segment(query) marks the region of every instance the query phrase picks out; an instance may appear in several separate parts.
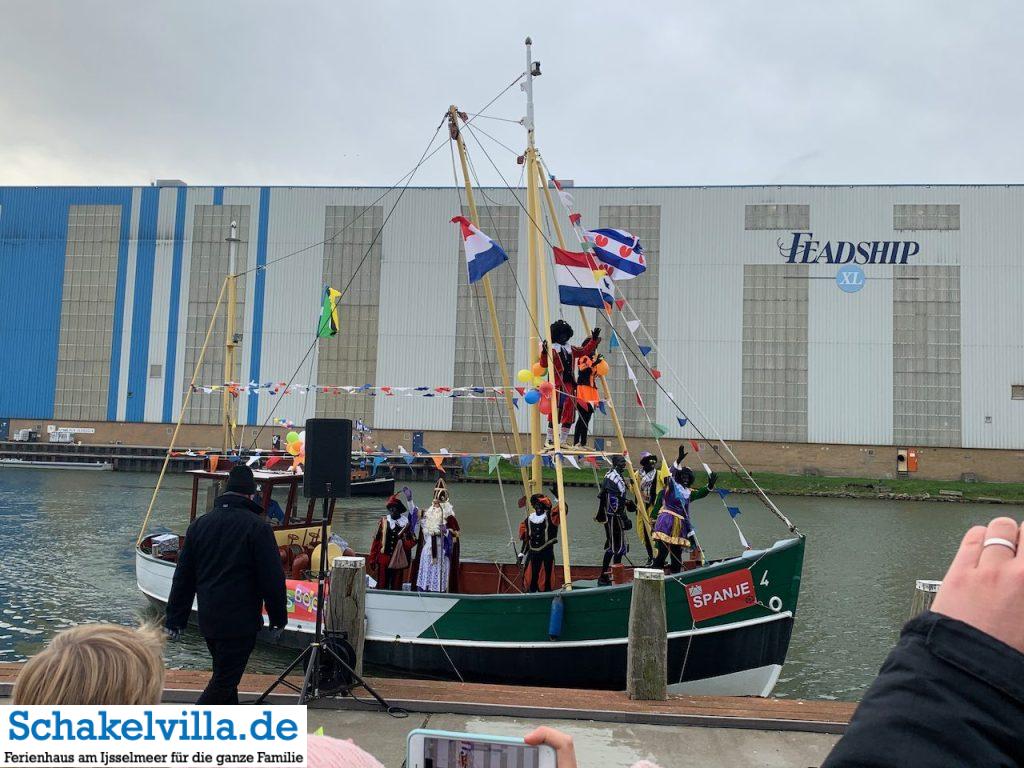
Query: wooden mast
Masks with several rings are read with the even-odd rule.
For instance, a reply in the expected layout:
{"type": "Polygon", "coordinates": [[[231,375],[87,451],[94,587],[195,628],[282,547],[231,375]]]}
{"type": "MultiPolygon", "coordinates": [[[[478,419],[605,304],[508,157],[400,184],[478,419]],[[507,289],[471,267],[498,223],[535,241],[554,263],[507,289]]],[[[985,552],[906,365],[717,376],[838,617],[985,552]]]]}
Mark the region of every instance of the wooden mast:
{"type": "MultiPolygon", "coordinates": [[[[484,275],[480,280],[485,294],[495,345],[498,366],[500,370],[504,397],[508,411],[510,428],[517,456],[523,455],[522,444],[512,396],[512,385],[489,275],[484,275]]],[[[457,145],[462,169],[467,202],[472,223],[479,228],[480,222],[471,183],[464,140],[458,128],[458,111],[455,105],[449,107],[449,123],[450,133],[457,145]]],[[[525,495],[527,499],[531,493],[526,468],[521,466],[520,473],[525,495]]]]}
{"type": "MultiPolygon", "coordinates": [[[[554,383],[554,349],[550,331],[551,321],[546,273],[541,257],[543,247],[540,226],[541,211],[537,184],[540,179],[539,162],[535,146],[533,103],[533,78],[539,71],[539,63],[535,66],[532,59],[532,42],[529,37],[525,40],[527,60],[526,78],[527,114],[525,121],[529,143],[525,155],[529,237],[528,241],[531,270],[530,295],[534,336],[531,340],[534,350],[538,349],[537,306],[538,278],[544,313],[544,335],[547,342],[549,380],[554,383]]],[[[560,449],[561,431],[558,407],[559,393],[556,388],[551,396],[552,450],[556,479],[556,487],[561,511],[560,534],[564,589],[572,590],[571,563],[569,543],[569,524],[560,449]]],[[[540,413],[538,408],[533,408],[531,416],[531,437],[537,449],[534,454],[534,480],[539,493],[542,479],[542,463],[540,453],[540,413]]]]}
{"type": "MultiPolygon", "coordinates": [[[[640,482],[636,469],[631,460],[627,445],[610,391],[605,377],[599,377],[604,398],[607,404],[620,449],[626,460],[637,506],[640,523],[649,538],[651,532],[651,526],[640,486],[640,482]]],[[[560,248],[566,249],[566,243],[556,213],[548,183],[548,171],[539,158],[537,159],[541,185],[560,248]]],[[[583,307],[579,307],[580,318],[584,328],[585,333],[589,334],[591,329],[585,313],[583,307]]]]}

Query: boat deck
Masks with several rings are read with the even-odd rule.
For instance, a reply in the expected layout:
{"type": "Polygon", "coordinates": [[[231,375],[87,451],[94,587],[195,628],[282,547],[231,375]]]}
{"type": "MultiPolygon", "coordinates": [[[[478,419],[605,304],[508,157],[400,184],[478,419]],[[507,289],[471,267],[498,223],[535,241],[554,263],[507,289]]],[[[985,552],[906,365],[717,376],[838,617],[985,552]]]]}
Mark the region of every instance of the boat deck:
{"type": "MultiPolygon", "coordinates": [[[[490,715],[538,719],[574,719],[624,723],[643,723],[829,733],[843,733],[856,705],[850,702],[767,698],[671,696],[664,702],[630,700],[624,692],[564,689],[458,683],[390,678],[371,678],[367,681],[389,703],[413,712],[490,715]]],[[[192,701],[205,686],[210,672],[189,670],[168,670],[166,679],[165,701],[192,701]]],[[[0,696],[9,696],[21,664],[3,663],[0,667],[0,696]]],[[[272,675],[245,675],[239,689],[246,692],[262,692],[276,679],[272,675]]],[[[370,706],[348,698],[319,701],[313,706],[344,709],[364,709],[370,706]]],[[[285,687],[278,687],[274,701],[293,702],[295,697],[285,687]]],[[[356,691],[363,699],[366,691],[356,691]]]]}

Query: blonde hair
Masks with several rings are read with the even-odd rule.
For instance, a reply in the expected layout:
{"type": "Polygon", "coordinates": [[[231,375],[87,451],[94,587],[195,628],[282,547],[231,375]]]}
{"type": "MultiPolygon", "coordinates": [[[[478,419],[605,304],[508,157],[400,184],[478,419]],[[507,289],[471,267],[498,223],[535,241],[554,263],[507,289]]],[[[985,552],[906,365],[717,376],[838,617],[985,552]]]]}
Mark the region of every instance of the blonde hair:
{"type": "Polygon", "coordinates": [[[88,624],[71,628],[58,633],[44,649],[29,660],[17,678],[13,694],[13,703],[22,705],[45,704],[137,705],[159,704],[161,697],[165,673],[163,659],[164,636],[161,630],[153,626],[146,626],[136,629],[110,624],[88,624]]]}

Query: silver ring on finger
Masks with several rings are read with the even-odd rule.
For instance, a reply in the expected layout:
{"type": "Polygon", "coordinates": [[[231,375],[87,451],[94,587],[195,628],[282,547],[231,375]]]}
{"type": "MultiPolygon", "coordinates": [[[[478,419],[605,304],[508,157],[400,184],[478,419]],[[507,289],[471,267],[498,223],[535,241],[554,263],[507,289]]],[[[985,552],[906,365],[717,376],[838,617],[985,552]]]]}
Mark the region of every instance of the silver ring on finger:
{"type": "Polygon", "coordinates": [[[984,540],[983,545],[983,549],[993,545],[1006,547],[1016,554],[1017,548],[1016,543],[1004,538],[998,537],[989,537],[984,540]]]}

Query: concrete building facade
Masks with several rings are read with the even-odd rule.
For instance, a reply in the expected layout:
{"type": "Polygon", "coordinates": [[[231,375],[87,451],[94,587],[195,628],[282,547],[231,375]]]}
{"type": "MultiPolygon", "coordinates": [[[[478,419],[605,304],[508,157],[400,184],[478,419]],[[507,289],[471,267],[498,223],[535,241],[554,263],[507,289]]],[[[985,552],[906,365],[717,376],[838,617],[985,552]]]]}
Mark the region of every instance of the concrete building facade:
{"type": "MultiPolygon", "coordinates": [[[[714,188],[574,188],[573,194],[585,225],[626,229],[641,238],[650,264],[645,276],[619,285],[631,308],[612,317],[623,348],[609,351],[610,383],[627,434],[649,438],[651,419],[669,429],[669,438],[715,435],[748,443],[1024,450],[1024,261],[1024,186],[715,187],[714,188]],[[625,368],[640,345],[653,347],[646,359],[662,377],[639,376],[641,408],[625,368]],[[623,322],[633,311],[642,324],[634,339],[623,322]]],[[[465,386],[500,385],[481,294],[467,285],[457,228],[448,222],[464,203],[453,188],[409,188],[403,195],[380,188],[154,187],[127,188],[0,188],[0,419],[70,423],[169,424],[177,419],[226,273],[228,225],[237,220],[244,276],[239,280],[236,324],[243,335],[234,380],[322,385],[465,386]],[[325,284],[343,290],[340,336],[316,341],[316,321],[325,284]]],[[[282,396],[242,393],[237,402],[239,424],[256,425],[279,416],[300,423],[313,416],[350,416],[384,429],[481,434],[504,425],[504,414],[486,400],[317,393],[282,396]]],[[[525,294],[527,215],[509,190],[487,189],[481,201],[481,228],[506,248],[511,263],[492,274],[505,342],[514,370],[532,362],[525,294]]],[[[223,383],[222,316],[196,379],[202,385],[223,383]]],[[[212,424],[220,418],[220,397],[198,394],[185,413],[186,424],[212,424]]],[[[559,308],[552,284],[552,310],[578,322],[575,308],[559,308]]],[[[607,417],[596,415],[598,435],[611,432],[607,417]]]]}

